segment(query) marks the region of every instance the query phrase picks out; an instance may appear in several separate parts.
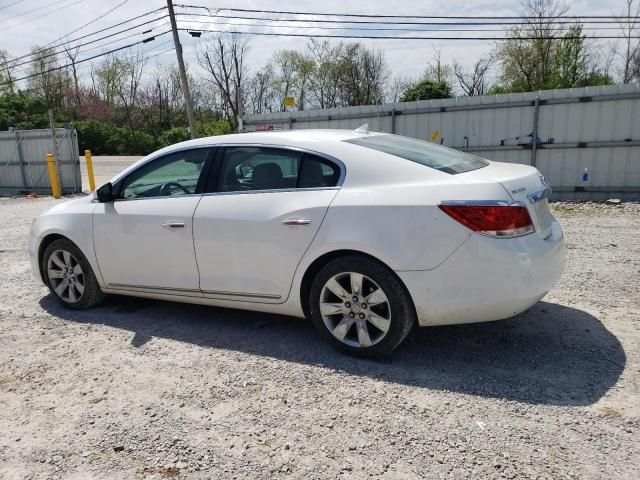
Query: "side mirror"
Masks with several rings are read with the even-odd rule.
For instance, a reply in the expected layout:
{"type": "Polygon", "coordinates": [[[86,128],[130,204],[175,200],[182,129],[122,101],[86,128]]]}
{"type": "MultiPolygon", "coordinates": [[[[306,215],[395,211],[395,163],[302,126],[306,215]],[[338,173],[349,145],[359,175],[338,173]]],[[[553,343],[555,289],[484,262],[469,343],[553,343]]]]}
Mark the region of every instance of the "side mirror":
{"type": "Polygon", "coordinates": [[[101,187],[96,191],[96,197],[100,203],[105,203],[112,202],[114,199],[113,191],[113,187],[111,183],[107,183],[101,187]]]}

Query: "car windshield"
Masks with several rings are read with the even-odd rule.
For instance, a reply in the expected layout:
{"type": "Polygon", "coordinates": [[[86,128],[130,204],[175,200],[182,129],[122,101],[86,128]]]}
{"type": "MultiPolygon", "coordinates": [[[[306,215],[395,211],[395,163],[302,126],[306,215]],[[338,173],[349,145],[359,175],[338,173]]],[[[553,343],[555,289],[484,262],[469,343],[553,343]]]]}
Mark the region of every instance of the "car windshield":
{"type": "Polygon", "coordinates": [[[386,153],[424,165],[449,174],[456,174],[475,170],[488,165],[487,161],[481,158],[428,142],[397,135],[388,134],[365,136],[343,141],[350,143],[386,153]]]}

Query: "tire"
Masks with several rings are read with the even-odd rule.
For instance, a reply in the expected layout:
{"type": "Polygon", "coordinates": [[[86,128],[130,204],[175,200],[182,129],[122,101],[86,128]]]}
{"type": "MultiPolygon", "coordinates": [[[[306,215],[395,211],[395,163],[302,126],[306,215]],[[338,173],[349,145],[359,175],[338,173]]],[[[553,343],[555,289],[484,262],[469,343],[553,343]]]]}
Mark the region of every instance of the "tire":
{"type": "Polygon", "coordinates": [[[92,268],[84,255],[74,243],[67,239],[63,238],[54,241],[46,247],[41,260],[41,266],[44,280],[51,293],[63,307],[75,310],[87,309],[100,303],[105,297],[99,286],[92,268]]]}
{"type": "Polygon", "coordinates": [[[375,261],[364,256],[350,255],[332,260],[319,271],[312,283],[309,298],[309,309],[313,323],[322,335],[335,347],[345,353],[353,356],[371,358],[381,358],[387,356],[402,343],[416,322],[416,315],[412,300],[397,276],[386,267],[375,261]],[[359,284],[360,291],[355,294],[359,284]],[[372,305],[366,304],[368,298],[372,305]],[[387,302],[381,302],[384,296],[387,302]]]}

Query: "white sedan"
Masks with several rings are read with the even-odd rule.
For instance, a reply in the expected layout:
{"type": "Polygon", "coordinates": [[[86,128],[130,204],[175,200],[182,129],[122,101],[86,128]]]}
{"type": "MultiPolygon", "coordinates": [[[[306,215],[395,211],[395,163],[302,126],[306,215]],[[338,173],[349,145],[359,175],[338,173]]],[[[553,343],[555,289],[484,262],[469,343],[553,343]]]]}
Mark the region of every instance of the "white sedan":
{"type": "Polygon", "coordinates": [[[28,246],[34,273],[66,308],[83,309],[96,305],[107,294],[120,294],[267,312],[310,318],[326,339],[347,353],[368,357],[387,355],[403,341],[412,327],[489,321],[511,317],[536,304],[553,286],[565,268],[566,247],[562,229],[548,208],[549,185],[534,167],[489,161],[438,145],[395,135],[355,130],[312,130],[248,133],[198,139],[167,147],[138,161],[92,195],[57,205],[35,220],[28,246]]]}

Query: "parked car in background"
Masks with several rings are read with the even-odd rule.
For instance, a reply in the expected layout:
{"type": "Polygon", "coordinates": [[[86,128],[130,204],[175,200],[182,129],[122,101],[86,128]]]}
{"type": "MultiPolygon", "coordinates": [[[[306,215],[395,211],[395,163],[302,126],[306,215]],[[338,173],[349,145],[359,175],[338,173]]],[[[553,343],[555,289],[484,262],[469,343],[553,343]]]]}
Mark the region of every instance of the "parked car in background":
{"type": "Polygon", "coordinates": [[[549,186],[537,170],[529,166],[493,162],[428,142],[358,129],[266,132],[219,136],[188,141],[155,152],[123,171],[93,195],[59,204],[38,218],[32,226],[29,247],[34,273],[63,305],[76,310],[94,306],[107,294],[120,294],[275,313],[310,318],[325,338],[348,354],[371,357],[390,354],[414,327],[488,321],[511,317],[531,307],[551,289],[565,267],[565,243],[562,230],[548,208],[549,186]]]}

